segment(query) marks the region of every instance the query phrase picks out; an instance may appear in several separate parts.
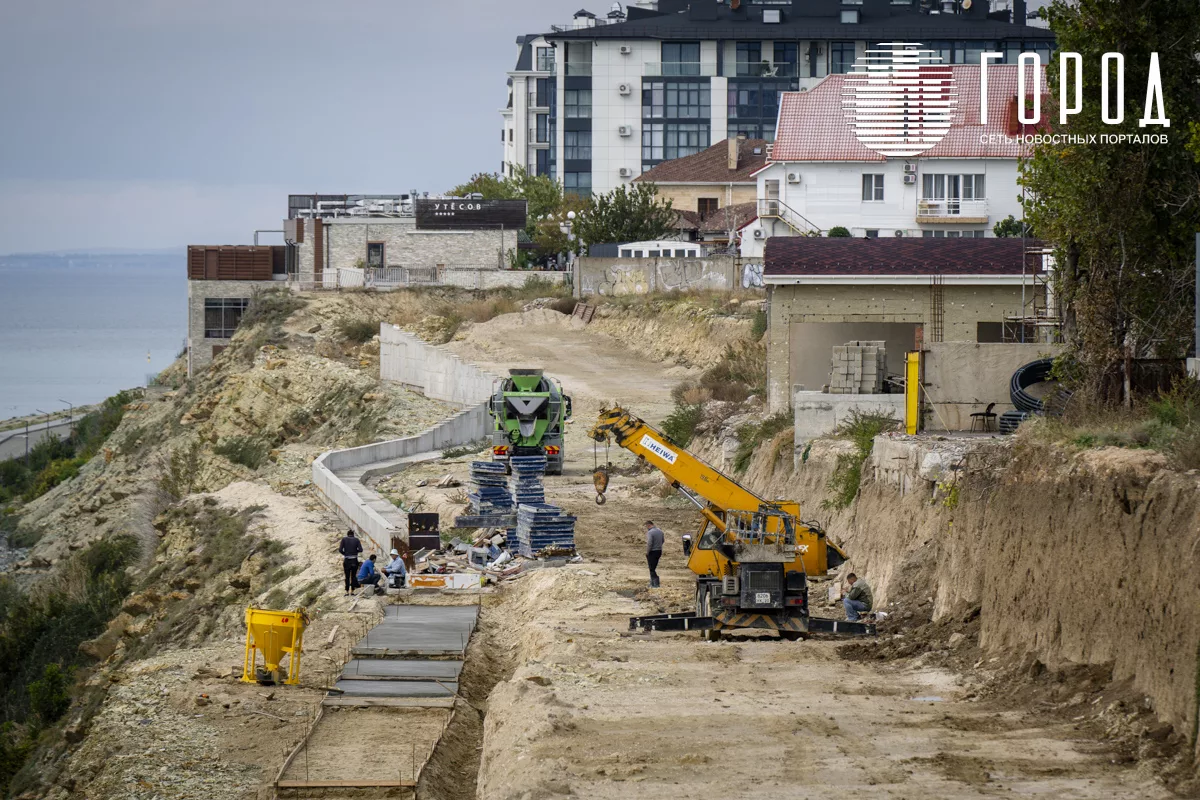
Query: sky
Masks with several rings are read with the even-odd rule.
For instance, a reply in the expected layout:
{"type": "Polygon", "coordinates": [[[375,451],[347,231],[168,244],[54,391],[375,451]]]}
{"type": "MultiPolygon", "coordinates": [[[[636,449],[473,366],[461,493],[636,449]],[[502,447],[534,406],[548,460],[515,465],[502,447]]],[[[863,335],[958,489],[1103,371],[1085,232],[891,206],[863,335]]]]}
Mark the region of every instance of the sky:
{"type": "Polygon", "coordinates": [[[567,23],[581,4],[599,13],[612,3],[577,0],[131,0],[0,0],[0,254],[97,248],[167,249],[193,243],[236,244],[252,242],[254,229],[279,229],[290,193],[443,192],[480,171],[498,171],[501,157],[499,109],[506,103],[506,72],[516,64],[516,36],[567,23]]]}

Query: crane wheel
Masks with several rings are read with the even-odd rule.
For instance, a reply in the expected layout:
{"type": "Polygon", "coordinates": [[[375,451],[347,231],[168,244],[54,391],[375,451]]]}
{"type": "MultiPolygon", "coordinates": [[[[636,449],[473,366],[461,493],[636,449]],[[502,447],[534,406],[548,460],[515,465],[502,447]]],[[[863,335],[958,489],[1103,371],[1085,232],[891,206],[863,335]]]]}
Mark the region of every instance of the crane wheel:
{"type": "Polygon", "coordinates": [[[606,503],[606,498],[604,494],[597,494],[595,500],[596,504],[601,506],[606,503]]]}
{"type": "Polygon", "coordinates": [[[802,632],[781,630],[780,633],[782,639],[790,642],[799,641],[807,638],[806,634],[802,632]]]}

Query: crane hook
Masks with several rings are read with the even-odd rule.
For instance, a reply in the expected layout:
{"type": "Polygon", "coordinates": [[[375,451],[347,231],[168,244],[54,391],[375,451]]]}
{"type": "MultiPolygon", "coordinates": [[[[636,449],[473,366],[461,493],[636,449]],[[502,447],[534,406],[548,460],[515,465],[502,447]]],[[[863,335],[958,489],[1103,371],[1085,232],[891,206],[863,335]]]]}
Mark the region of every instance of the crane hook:
{"type": "Polygon", "coordinates": [[[593,482],[597,493],[596,500],[597,505],[603,505],[606,501],[605,493],[607,489],[609,480],[608,468],[605,466],[596,468],[593,473],[593,482]]]}

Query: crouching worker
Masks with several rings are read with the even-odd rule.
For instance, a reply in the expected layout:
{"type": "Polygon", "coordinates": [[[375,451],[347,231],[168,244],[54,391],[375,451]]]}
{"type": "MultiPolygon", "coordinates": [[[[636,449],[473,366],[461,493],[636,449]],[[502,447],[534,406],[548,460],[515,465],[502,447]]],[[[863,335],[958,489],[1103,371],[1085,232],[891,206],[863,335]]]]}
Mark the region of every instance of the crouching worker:
{"type": "Polygon", "coordinates": [[[365,587],[369,586],[374,588],[377,593],[382,591],[379,586],[381,576],[376,570],[375,564],[377,556],[373,553],[362,565],[359,570],[357,577],[358,583],[365,587]]]}
{"type": "Polygon", "coordinates": [[[390,563],[385,566],[383,571],[385,576],[389,579],[389,586],[392,588],[401,588],[405,587],[407,570],[403,559],[397,549],[391,549],[390,554],[392,559],[390,563]]]}
{"type": "Polygon", "coordinates": [[[854,573],[850,573],[846,578],[850,588],[843,601],[848,621],[858,621],[861,615],[871,611],[873,606],[873,599],[871,589],[865,580],[861,579],[854,573]]]}

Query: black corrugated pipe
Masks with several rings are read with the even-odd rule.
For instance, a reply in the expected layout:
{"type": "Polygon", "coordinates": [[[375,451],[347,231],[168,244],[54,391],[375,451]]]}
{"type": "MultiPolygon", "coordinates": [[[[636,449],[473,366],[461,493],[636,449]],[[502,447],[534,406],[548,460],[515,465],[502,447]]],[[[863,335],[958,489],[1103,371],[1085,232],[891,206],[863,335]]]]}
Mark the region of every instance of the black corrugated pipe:
{"type": "Polygon", "coordinates": [[[1032,414],[1042,414],[1045,410],[1044,402],[1040,399],[1034,397],[1025,391],[1029,387],[1047,380],[1050,376],[1053,366],[1053,359],[1046,358],[1034,361],[1020,367],[1013,373],[1010,384],[1010,399],[1017,410],[1032,414]]]}

